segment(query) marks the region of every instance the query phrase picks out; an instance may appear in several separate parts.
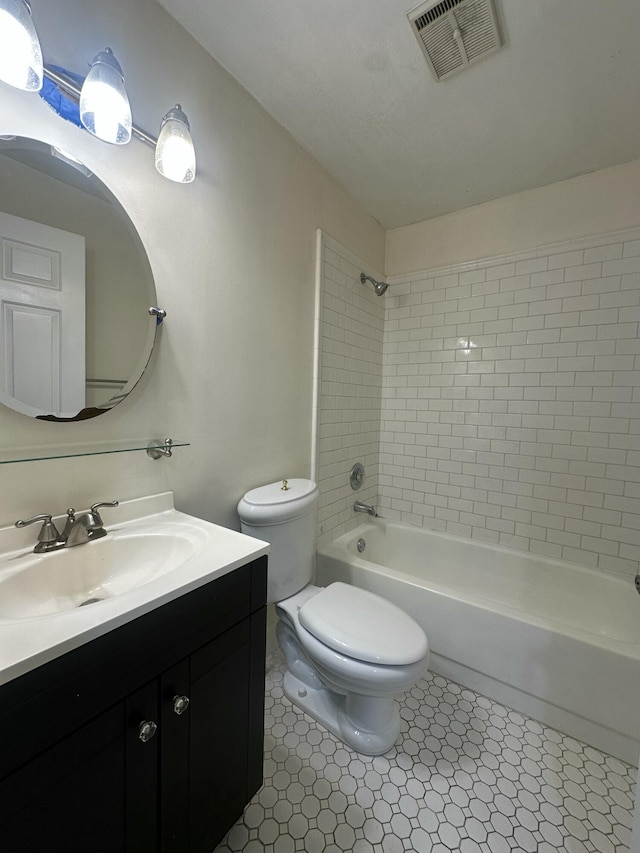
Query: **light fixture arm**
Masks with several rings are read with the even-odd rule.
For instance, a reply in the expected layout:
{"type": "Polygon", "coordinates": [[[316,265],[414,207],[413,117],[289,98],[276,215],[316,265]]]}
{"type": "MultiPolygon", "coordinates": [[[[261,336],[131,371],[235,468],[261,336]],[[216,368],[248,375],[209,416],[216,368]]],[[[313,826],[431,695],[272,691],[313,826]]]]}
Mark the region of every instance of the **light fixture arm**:
{"type": "MultiPolygon", "coordinates": [[[[71,77],[65,74],[59,69],[45,64],[43,70],[44,76],[48,78],[66,94],[70,95],[76,102],[79,102],[81,89],[71,77]]],[[[155,137],[133,124],[132,125],[132,134],[141,141],[154,148],[157,143],[157,137],[155,137]]]]}

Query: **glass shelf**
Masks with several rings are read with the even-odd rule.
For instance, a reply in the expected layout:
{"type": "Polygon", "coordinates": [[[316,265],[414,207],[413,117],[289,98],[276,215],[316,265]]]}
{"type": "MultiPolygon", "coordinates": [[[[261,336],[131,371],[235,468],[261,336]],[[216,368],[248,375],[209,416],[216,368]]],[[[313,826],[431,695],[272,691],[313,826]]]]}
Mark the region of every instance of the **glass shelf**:
{"type": "Polygon", "coordinates": [[[166,442],[170,441],[170,449],[189,446],[190,442],[176,440],[144,438],[146,439],[123,439],[111,441],[99,441],[82,443],[32,446],[6,449],[0,449],[0,464],[89,456],[138,451],[151,451],[150,455],[157,454],[151,458],[172,455],[166,452],[168,448],[166,442]]]}

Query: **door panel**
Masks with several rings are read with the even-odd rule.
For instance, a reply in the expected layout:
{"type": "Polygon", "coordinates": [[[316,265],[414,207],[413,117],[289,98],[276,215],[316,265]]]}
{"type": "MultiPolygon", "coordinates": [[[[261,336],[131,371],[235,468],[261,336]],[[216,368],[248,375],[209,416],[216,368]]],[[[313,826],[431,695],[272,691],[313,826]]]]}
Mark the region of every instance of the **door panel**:
{"type": "Polygon", "coordinates": [[[39,410],[53,413],[60,411],[60,311],[39,306],[23,305],[2,301],[0,305],[1,317],[0,326],[5,344],[5,389],[8,395],[39,410]]]}

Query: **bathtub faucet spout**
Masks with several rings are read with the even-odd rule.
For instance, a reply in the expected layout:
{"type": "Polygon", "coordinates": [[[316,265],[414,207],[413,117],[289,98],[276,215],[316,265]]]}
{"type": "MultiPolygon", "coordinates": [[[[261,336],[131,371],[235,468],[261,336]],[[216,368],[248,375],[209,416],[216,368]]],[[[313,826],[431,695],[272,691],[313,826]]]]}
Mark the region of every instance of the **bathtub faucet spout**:
{"type": "Polygon", "coordinates": [[[355,512],[363,512],[369,514],[370,516],[377,517],[378,515],[374,507],[370,505],[363,503],[359,501],[356,501],[353,507],[355,512]]]}

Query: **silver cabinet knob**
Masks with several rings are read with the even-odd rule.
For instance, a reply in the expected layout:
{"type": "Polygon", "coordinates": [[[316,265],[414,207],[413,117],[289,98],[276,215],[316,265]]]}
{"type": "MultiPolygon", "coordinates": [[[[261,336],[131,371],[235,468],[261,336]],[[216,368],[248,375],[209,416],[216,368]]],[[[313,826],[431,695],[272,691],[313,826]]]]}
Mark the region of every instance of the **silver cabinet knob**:
{"type": "Polygon", "coordinates": [[[156,723],[152,721],[142,721],[139,726],[139,731],[138,736],[140,740],[144,743],[150,741],[154,736],[158,728],[156,723]]]}
{"type": "Polygon", "coordinates": [[[180,696],[176,695],[173,699],[173,709],[174,713],[178,715],[182,715],[186,711],[188,707],[190,702],[189,698],[185,695],[180,696]]]}

